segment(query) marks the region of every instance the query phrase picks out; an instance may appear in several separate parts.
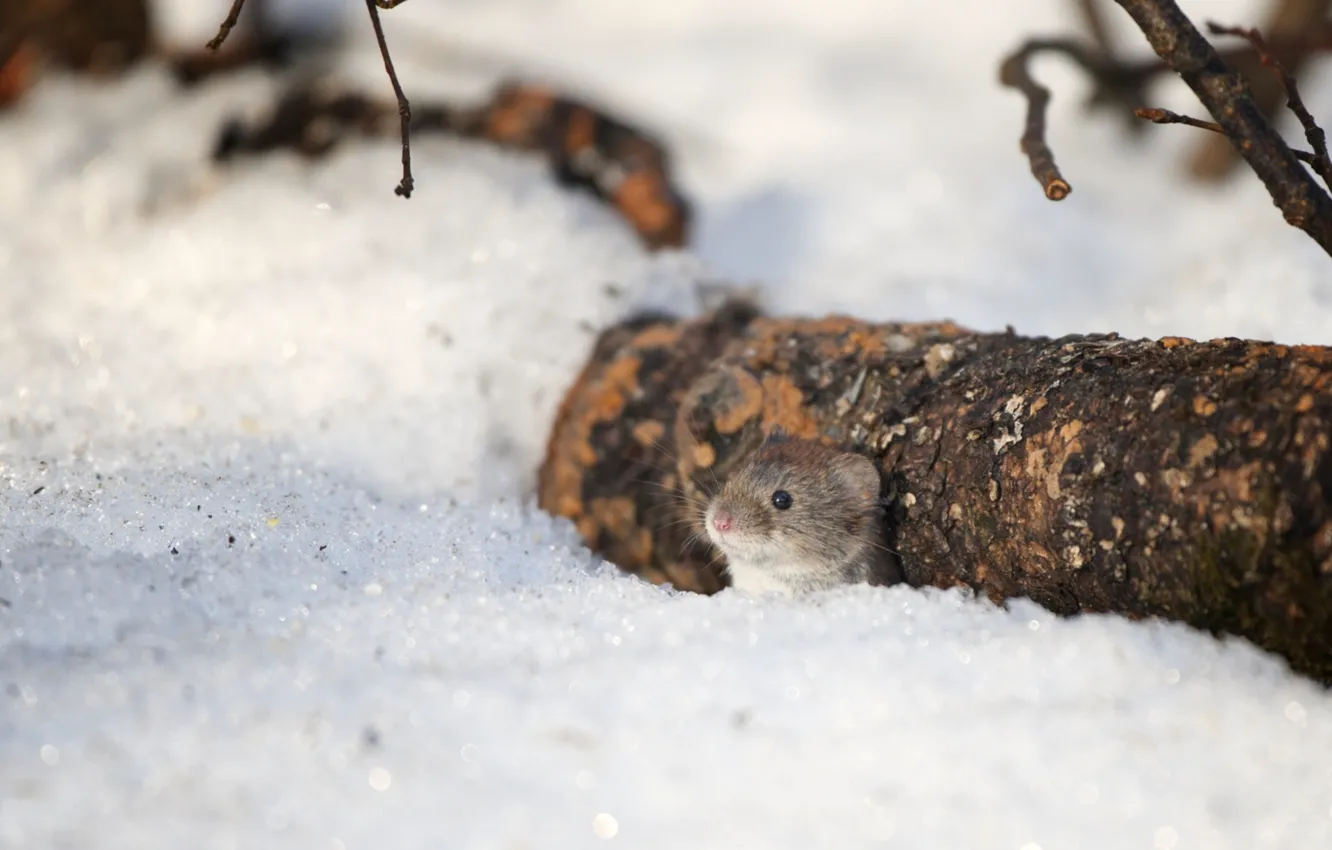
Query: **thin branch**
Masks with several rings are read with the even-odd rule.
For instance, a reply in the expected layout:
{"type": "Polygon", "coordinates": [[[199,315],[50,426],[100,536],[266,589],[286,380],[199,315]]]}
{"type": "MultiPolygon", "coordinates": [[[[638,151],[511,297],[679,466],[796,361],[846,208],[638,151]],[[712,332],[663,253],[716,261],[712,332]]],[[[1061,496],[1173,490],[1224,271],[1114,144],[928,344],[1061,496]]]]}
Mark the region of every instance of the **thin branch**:
{"type": "Polygon", "coordinates": [[[1116,0],[1134,20],[1158,55],[1168,63],[1194,92],[1263,183],[1288,223],[1302,229],[1332,256],[1332,199],[1308,172],[1262,113],[1241,77],[1229,68],[1173,0],[1116,0]]]}
{"type": "Polygon", "coordinates": [[[226,40],[237,23],[246,0],[234,0],[231,8],[221,25],[217,35],[205,45],[211,50],[217,51],[226,40]]]}
{"type": "MultiPolygon", "coordinates": [[[[1053,167],[1053,156],[1043,137],[1044,112],[1050,96],[1048,90],[1034,82],[1027,68],[1032,57],[1045,53],[1055,53],[1071,60],[1084,70],[1094,82],[1093,92],[1088,99],[1089,107],[1113,106],[1130,116],[1133,105],[1146,101],[1146,89],[1159,75],[1173,70],[1169,64],[1158,59],[1119,61],[1081,40],[1074,38],[1039,38],[1029,40],[1005,60],[1000,71],[1000,81],[1022,91],[1029,98],[1028,131],[1023,137],[1022,151],[1032,158],[1027,139],[1034,138],[1037,161],[1033,161],[1033,171],[1043,188],[1053,184],[1060,198],[1067,196],[1068,184],[1056,170],[1050,171],[1046,165],[1053,167]],[[1033,119],[1039,132],[1034,137],[1031,133],[1033,119]],[[1047,184],[1046,178],[1057,179],[1059,183],[1047,184]]],[[[1332,25],[1293,37],[1273,40],[1276,55],[1291,55],[1332,50],[1332,25]]],[[[1247,48],[1222,52],[1221,57],[1227,62],[1253,56],[1253,49],[1247,48]]]]}
{"type": "Polygon", "coordinates": [[[1027,66],[1030,57],[1041,49],[1040,42],[1032,42],[1007,58],[1001,66],[999,78],[1003,85],[1017,89],[1026,97],[1028,104],[1025,127],[1020,143],[1021,150],[1028,158],[1031,171],[1042,187],[1047,198],[1053,201],[1061,201],[1073,190],[1058,170],[1053,153],[1045,140],[1046,109],[1050,98],[1050,91],[1032,78],[1027,66]]]}
{"type": "Polygon", "coordinates": [[[379,16],[378,8],[391,9],[406,0],[365,0],[379,49],[396,98],[400,119],[403,173],[400,183],[395,189],[395,194],[409,199],[415,185],[411,172],[411,158],[409,137],[411,120],[410,105],[398,80],[385,38],[379,16]]]}
{"type": "Polygon", "coordinates": [[[1297,117],[1313,150],[1314,159],[1311,165],[1328,187],[1332,190],[1332,161],[1329,157],[1325,134],[1305,105],[1299,93],[1297,81],[1273,55],[1258,29],[1235,27],[1225,27],[1209,21],[1208,28],[1213,35],[1228,35],[1241,37],[1248,41],[1258,54],[1263,65],[1273,70],[1286,94],[1288,107],[1297,117]]]}
{"type": "MultiPolygon", "coordinates": [[[[1225,129],[1219,124],[1182,115],[1160,108],[1139,108],[1135,110],[1135,115],[1152,123],[1163,125],[1170,124],[1178,124],[1201,129],[1224,136],[1227,135],[1225,129]]],[[[1311,165],[1315,164],[1317,157],[1313,152],[1293,148],[1292,153],[1300,160],[1311,165]]]]}
{"type": "MultiPolygon", "coordinates": [[[[1315,44],[1284,44],[1327,28],[1332,15],[1332,0],[1266,0],[1265,20],[1258,24],[1278,58],[1291,74],[1298,76],[1312,61],[1317,51],[1315,44]]],[[[1233,61],[1226,57],[1226,63],[1249,82],[1255,101],[1270,121],[1279,112],[1285,100],[1285,92],[1276,76],[1264,71],[1260,57],[1246,42],[1235,46],[1249,52],[1233,61]]],[[[1192,177],[1207,181],[1221,180],[1231,174],[1243,161],[1229,140],[1212,135],[1201,141],[1188,157],[1188,170],[1192,177]]]]}
{"type": "MultiPolygon", "coordinates": [[[[399,184],[395,189],[395,194],[405,198],[410,197],[414,187],[414,181],[412,176],[409,134],[411,121],[410,105],[400,84],[389,51],[379,16],[378,9],[393,9],[407,0],[365,0],[376,39],[397,103],[400,120],[403,174],[399,184]]],[[[220,27],[217,35],[206,46],[213,51],[219,49],[236,25],[246,0],[234,0],[230,10],[220,27]]]]}

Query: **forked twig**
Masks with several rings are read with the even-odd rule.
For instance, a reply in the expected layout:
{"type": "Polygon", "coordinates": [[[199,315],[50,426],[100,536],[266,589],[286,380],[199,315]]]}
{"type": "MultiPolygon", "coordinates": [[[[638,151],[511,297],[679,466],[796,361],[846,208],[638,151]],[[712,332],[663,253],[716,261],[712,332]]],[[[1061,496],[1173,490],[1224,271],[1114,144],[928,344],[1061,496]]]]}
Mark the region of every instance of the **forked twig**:
{"type": "Polygon", "coordinates": [[[1257,53],[1263,65],[1273,70],[1286,94],[1288,107],[1298,119],[1313,150],[1312,167],[1328,187],[1332,190],[1332,160],[1329,156],[1325,134],[1305,105],[1299,93],[1297,81],[1273,54],[1260,32],[1255,28],[1231,27],[1222,26],[1214,22],[1208,22],[1207,26],[1210,34],[1238,36],[1249,42],[1257,53]]]}
{"type": "MultiPolygon", "coordinates": [[[[398,196],[409,198],[415,186],[411,171],[410,142],[409,136],[411,117],[410,105],[400,84],[391,58],[378,13],[379,9],[393,9],[407,0],[365,0],[379,49],[396,98],[400,118],[403,173],[395,192],[398,196]]],[[[220,48],[236,25],[246,0],[234,0],[231,8],[219,29],[218,34],[206,44],[209,49],[216,50],[220,48]]]]}
{"type": "MultiPolygon", "coordinates": [[[[1023,92],[1028,100],[1028,119],[1021,146],[1048,198],[1059,200],[1067,194],[1067,184],[1054,166],[1053,156],[1044,139],[1045,111],[1050,92],[1033,81],[1025,65],[1038,52],[1059,52],[1075,60],[1097,80],[1099,93],[1140,90],[1149,76],[1163,67],[1173,70],[1196,95],[1263,184],[1288,223],[1304,231],[1332,256],[1332,197],[1305,168],[1305,164],[1267,120],[1239,74],[1232,70],[1173,0],[1115,0],[1128,13],[1162,62],[1158,65],[1138,69],[1108,59],[1095,50],[1070,39],[1028,40],[1001,65],[1000,81],[1023,92]]],[[[1297,40],[1303,50],[1327,49],[1332,44],[1332,27],[1324,26],[1313,32],[1301,33],[1297,40]]],[[[1314,143],[1317,175],[1328,182],[1332,175],[1321,130],[1308,137],[1314,143]]],[[[1259,47],[1251,38],[1251,48],[1259,47]]]]}
{"type": "MultiPolygon", "coordinates": [[[[1221,125],[1214,122],[1206,121],[1175,113],[1169,110],[1158,108],[1139,108],[1134,111],[1136,116],[1156,124],[1178,124],[1193,127],[1226,136],[1226,131],[1221,125]]],[[[1298,159],[1311,165],[1315,164],[1317,157],[1313,152],[1296,149],[1291,150],[1298,159]]]]}

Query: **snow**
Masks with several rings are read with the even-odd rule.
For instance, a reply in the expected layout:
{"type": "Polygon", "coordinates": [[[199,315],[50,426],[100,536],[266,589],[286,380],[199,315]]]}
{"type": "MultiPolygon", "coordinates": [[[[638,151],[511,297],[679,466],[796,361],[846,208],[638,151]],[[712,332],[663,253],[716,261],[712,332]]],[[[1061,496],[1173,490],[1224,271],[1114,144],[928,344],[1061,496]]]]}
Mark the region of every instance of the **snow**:
{"type": "MultiPolygon", "coordinates": [[[[1023,103],[993,83],[998,57],[1027,34],[1067,30],[1068,2],[956,0],[947,7],[866,0],[619,3],[602,0],[409,3],[382,16],[412,95],[476,94],[503,72],[543,75],[618,107],[668,138],[701,214],[697,253],[650,256],[609,212],[553,186],[539,162],[453,142],[420,143],[415,197],[394,198],[398,152],[393,142],[351,144],[317,167],[279,156],[216,172],[203,163],[220,120],[265,105],[276,83],[252,73],[183,96],[151,67],[114,86],[55,78],[0,124],[0,803],[0,846],[32,848],[399,848],[674,847],[1323,848],[1332,844],[1332,696],[1242,641],[1215,639],[1178,625],[1093,617],[1061,621],[1028,602],[1002,609],[952,593],[854,587],[800,601],[678,594],[620,574],[584,549],[570,525],[539,513],[529,498],[549,422],[596,329],[647,305],[692,310],[699,278],[762,279],[774,310],[960,322],[1021,332],[1234,335],[1332,343],[1328,260],[1276,212],[1251,176],[1206,191],[1177,182],[1178,161],[1197,138],[1184,128],[1153,128],[1132,145],[1112,118],[1081,114],[1085,83],[1053,59],[1036,70],[1055,90],[1050,139],[1075,193],[1061,205],[1045,202],[1015,148],[1023,103]]],[[[174,42],[205,38],[227,4],[173,0],[161,17],[174,42]]],[[[346,14],[350,78],[385,88],[358,2],[346,14]]],[[[1184,2],[1196,19],[1258,20],[1257,2],[1184,2]]],[[[1306,85],[1315,113],[1332,116],[1332,79],[1306,85]]],[[[1194,112],[1179,88],[1161,91],[1160,105],[1194,112]]]]}

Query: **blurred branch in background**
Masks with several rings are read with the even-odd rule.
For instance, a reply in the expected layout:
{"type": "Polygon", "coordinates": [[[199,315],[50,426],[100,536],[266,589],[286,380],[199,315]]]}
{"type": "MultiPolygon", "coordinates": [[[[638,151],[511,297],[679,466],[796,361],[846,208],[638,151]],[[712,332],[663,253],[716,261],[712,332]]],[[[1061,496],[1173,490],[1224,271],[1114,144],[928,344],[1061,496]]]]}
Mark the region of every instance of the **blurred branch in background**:
{"type": "MultiPolygon", "coordinates": [[[[1148,82],[1166,68],[1177,73],[1199,98],[1230,141],[1262,181],[1288,222],[1308,234],[1332,256],[1332,198],[1321,188],[1261,111],[1242,76],[1233,71],[1172,0],[1116,0],[1140,27],[1162,63],[1122,63],[1103,50],[1073,38],[1030,39],[1002,62],[999,81],[1022,92],[1028,101],[1028,115],[1021,145],[1048,197],[1059,201],[1068,191],[1050,192],[1048,179],[1054,159],[1044,138],[1044,114],[1049,92],[1032,80],[1027,68],[1032,56],[1053,51],[1072,59],[1092,77],[1096,86],[1088,105],[1129,101],[1142,104],[1148,82]]],[[[1263,46],[1273,61],[1283,61],[1286,55],[1305,55],[1332,48],[1332,29],[1324,20],[1317,28],[1263,46]]],[[[1262,65],[1262,53],[1251,45],[1244,54],[1262,65]]]]}
{"type": "MultiPolygon", "coordinates": [[[[688,243],[692,209],[672,180],[670,159],[664,146],[652,136],[594,106],[564,96],[546,87],[512,82],[500,85],[489,101],[478,105],[459,105],[437,102],[418,105],[409,131],[414,135],[433,133],[486,142],[502,148],[538,153],[547,160],[561,185],[583,189],[609,204],[632,226],[649,249],[680,248],[688,243]]],[[[341,140],[354,135],[381,137],[392,132],[393,103],[328,83],[302,84],[287,91],[264,120],[249,126],[233,119],[222,129],[213,156],[219,161],[285,149],[313,158],[328,154],[341,140]]]]}
{"type": "Polygon", "coordinates": [[[16,102],[33,82],[40,66],[47,64],[93,74],[116,73],[147,55],[152,48],[152,22],[146,0],[98,0],[94,3],[74,0],[0,0],[0,109],[16,102]]]}
{"type": "Polygon", "coordinates": [[[302,32],[280,28],[272,15],[270,0],[250,0],[238,21],[239,29],[225,50],[178,49],[161,43],[148,0],[0,0],[0,109],[18,102],[47,67],[100,76],[117,74],[150,57],[162,58],[182,84],[193,84],[212,76],[259,64],[271,67],[284,67],[295,52],[313,46],[322,36],[316,31],[302,32]]]}

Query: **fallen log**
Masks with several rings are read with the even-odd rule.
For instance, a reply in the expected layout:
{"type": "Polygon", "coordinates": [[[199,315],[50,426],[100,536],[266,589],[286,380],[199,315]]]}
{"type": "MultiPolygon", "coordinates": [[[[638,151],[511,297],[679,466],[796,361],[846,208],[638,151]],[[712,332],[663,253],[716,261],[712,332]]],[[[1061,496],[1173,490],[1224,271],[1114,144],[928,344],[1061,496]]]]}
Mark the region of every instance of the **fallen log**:
{"type": "Polygon", "coordinates": [[[1025,596],[1062,615],[1096,611],[1178,620],[1209,631],[1240,635],[1286,658],[1295,670],[1332,682],[1332,349],[1237,340],[1129,340],[1110,335],[1026,338],[1010,333],[976,333],[952,324],[872,324],[841,317],[814,320],[762,318],[744,304],[732,304],[694,321],[651,315],[606,330],[558,413],[538,480],[542,508],[573,520],[590,547],[628,571],[691,591],[716,592],[726,583],[706,542],[688,542],[697,525],[697,506],[773,428],[857,450],[874,459],[883,474],[889,538],[911,586],[966,586],[996,601],[1025,596]]]}

